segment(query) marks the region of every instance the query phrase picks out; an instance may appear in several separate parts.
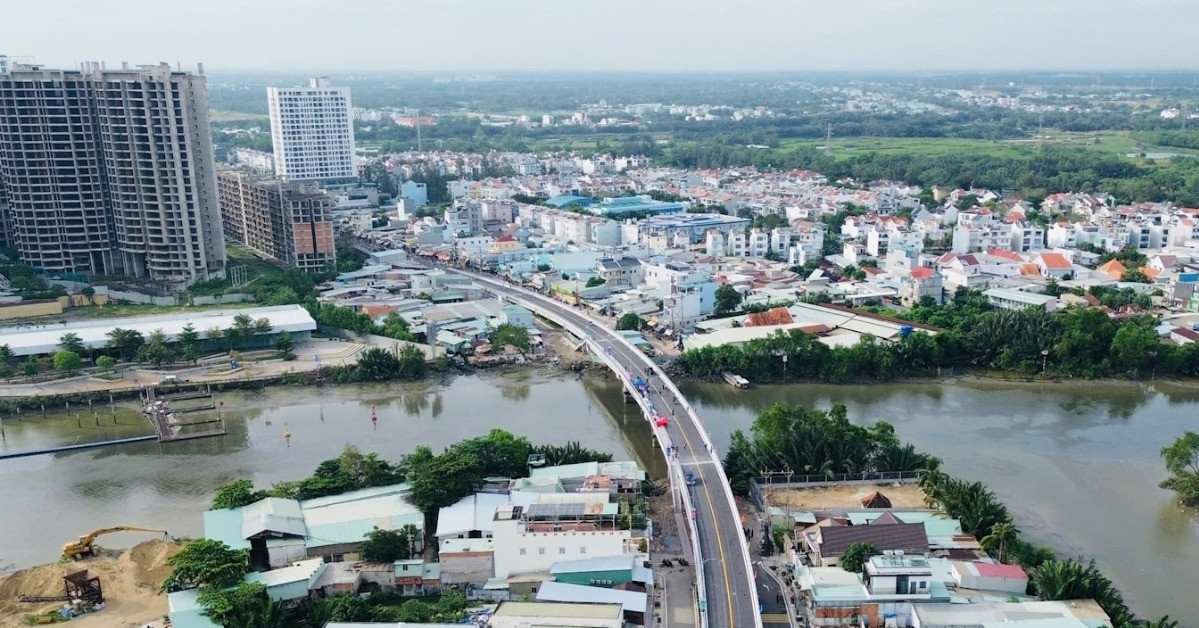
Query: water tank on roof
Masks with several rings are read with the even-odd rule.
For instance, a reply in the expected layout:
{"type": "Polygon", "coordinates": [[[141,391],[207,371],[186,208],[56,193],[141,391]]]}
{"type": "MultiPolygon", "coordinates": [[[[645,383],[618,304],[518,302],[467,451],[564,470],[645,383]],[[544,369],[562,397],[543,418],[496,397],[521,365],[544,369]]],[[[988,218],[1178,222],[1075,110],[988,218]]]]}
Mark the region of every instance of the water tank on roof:
{"type": "Polygon", "coordinates": [[[914,330],[913,326],[908,325],[900,326],[899,332],[901,337],[906,337],[912,334],[914,330]]]}

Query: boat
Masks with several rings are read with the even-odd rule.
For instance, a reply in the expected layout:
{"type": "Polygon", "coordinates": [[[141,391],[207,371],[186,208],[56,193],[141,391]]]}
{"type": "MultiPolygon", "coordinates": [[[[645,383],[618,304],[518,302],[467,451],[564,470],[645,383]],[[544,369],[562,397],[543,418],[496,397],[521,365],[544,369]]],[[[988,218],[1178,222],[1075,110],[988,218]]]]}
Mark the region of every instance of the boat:
{"type": "Polygon", "coordinates": [[[722,376],[725,381],[736,388],[745,389],[750,387],[750,382],[745,378],[730,372],[723,372],[722,376]]]}

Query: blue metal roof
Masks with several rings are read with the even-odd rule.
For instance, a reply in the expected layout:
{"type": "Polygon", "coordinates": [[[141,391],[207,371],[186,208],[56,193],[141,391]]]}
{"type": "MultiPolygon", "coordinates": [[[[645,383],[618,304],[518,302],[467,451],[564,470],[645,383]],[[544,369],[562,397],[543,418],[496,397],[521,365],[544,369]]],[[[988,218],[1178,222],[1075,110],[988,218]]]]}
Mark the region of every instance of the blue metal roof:
{"type": "Polygon", "coordinates": [[[548,199],[545,204],[555,207],[560,208],[573,203],[585,207],[595,203],[595,200],[589,197],[585,197],[576,195],[561,195],[548,199]]]}

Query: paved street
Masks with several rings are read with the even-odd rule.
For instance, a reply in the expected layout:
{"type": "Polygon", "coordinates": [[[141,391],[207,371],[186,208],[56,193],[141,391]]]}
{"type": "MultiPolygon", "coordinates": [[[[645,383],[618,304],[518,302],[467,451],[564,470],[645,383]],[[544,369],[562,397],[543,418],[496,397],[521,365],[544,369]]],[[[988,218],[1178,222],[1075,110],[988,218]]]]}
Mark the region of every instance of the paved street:
{"type": "Polygon", "coordinates": [[[716,454],[708,451],[698,422],[689,420],[684,400],[677,399],[662,385],[660,373],[652,370],[652,363],[639,351],[629,349],[611,328],[598,324],[579,310],[521,288],[514,287],[492,277],[466,272],[497,293],[518,300],[530,308],[550,318],[568,322],[588,331],[600,347],[633,376],[647,379],[651,386],[647,399],[658,412],[673,417],[667,429],[668,436],[678,447],[678,459],[683,469],[696,475],[696,485],[688,488],[693,498],[700,547],[705,558],[702,568],[706,581],[703,604],[707,606],[709,625],[741,628],[761,625],[753,594],[755,585],[745,566],[747,549],[742,537],[740,516],[728,503],[718,466],[720,462],[716,454]]]}

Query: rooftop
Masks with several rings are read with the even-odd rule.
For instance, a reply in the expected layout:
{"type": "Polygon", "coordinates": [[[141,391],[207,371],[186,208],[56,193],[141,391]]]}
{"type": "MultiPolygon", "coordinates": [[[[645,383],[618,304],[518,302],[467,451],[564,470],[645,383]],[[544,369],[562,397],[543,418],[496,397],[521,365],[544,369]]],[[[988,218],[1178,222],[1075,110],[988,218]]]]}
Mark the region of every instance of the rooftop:
{"type": "Polygon", "coordinates": [[[648,597],[646,593],[609,588],[562,583],[554,581],[544,581],[536,593],[538,601],[561,602],[580,602],[592,604],[619,604],[625,612],[645,613],[647,609],[648,597]]]}
{"type": "Polygon", "coordinates": [[[265,318],[271,321],[272,332],[288,331],[292,333],[316,330],[316,323],[305,309],[299,305],[269,306],[219,310],[195,310],[171,314],[82,320],[64,323],[7,327],[0,329],[0,345],[8,345],[16,356],[38,355],[56,351],[61,337],[67,333],[77,333],[85,347],[101,349],[109,344],[108,333],[117,328],[138,331],[145,337],[159,329],[166,335],[168,342],[176,341],[185,326],[190,324],[201,333],[214,327],[225,329],[232,327],[234,317],[244,313],[254,319],[265,318]]]}
{"type": "Polygon", "coordinates": [[[439,537],[463,534],[473,531],[490,532],[493,528],[494,514],[499,507],[509,502],[509,496],[503,494],[489,493],[477,493],[461,500],[453,505],[440,509],[438,517],[438,524],[435,536],[439,537]]]}
{"type": "Polygon", "coordinates": [[[517,602],[509,601],[501,604],[493,615],[497,617],[571,618],[584,619],[623,619],[623,606],[618,603],[568,603],[546,602],[517,602]]]}

